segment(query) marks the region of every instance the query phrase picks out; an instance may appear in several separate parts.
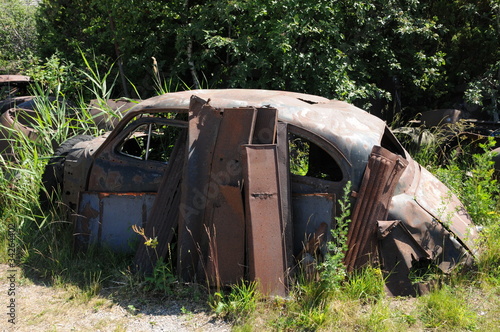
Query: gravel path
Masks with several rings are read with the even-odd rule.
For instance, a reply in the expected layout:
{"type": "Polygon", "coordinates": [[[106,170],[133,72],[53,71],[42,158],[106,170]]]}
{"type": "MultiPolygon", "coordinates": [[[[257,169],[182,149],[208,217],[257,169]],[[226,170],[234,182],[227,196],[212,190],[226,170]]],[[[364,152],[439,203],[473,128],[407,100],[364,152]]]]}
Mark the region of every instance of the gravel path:
{"type": "Polygon", "coordinates": [[[21,277],[21,272],[19,268],[9,269],[8,265],[0,265],[0,305],[2,313],[0,317],[0,330],[5,331],[116,331],[173,331],[177,332],[200,331],[231,331],[231,326],[217,319],[207,310],[185,300],[176,301],[172,300],[161,302],[157,300],[141,304],[139,300],[129,300],[113,301],[107,298],[94,297],[88,301],[83,300],[81,292],[61,289],[34,284],[30,281],[21,277]],[[8,321],[15,315],[15,325],[8,321]]]}

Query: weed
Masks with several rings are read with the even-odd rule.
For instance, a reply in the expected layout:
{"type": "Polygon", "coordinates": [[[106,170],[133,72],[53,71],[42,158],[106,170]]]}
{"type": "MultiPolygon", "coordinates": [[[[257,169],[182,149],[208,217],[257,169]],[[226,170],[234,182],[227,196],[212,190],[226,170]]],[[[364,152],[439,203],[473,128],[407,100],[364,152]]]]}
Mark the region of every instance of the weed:
{"type": "Polygon", "coordinates": [[[325,260],[321,266],[321,276],[322,282],[328,284],[327,288],[334,289],[338,288],[346,276],[346,268],[343,262],[347,249],[347,240],[348,228],[350,223],[351,207],[350,197],[351,189],[351,184],[349,181],[345,187],[342,199],[338,201],[340,208],[340,213],[336,218],[336,228],[331,230],[332,237],[332,241],[328,243],[329,253],[326,255],[325,260]]]}
{"type": "Polygon", "coordinates": [[[255,310],[260,296],[257,290],[257,282],[245,282],[243,281],[238,284],[233,285],[227,295],[222,292],[217,292],[212,295],[209,300],[209,304],[217,316],[236,323],[241,323],[249,317],[255,310]]]}
{"type": "Polygon", "coordinates": [[[436,176],[455,192],[464,204],[473,221],[478,225],[488,225],[500,221],[499,206],[499,197],[500,189],[498,185],[497,180],[493,178],[494,170],[494,164],[492,157],[491,147],[495,145],[494,139],[491,136],[486,144],[479,144],[484,153],[472,154],[472,160],[465,165],[458,160],[453,161],[445,167],[436,170],[436,176]]]}
{"type": "Polygon", "coordinates": [[[363,303],[374,303],[381,299],[385,296],[385,281],[383,277],[382,272],[379,268],[368,266],[362,269],[354,271],[348,275],[348,277],[345,283],[343,283],[342,290],[344,294],[349,298],[359,300],[363,303]]]}
{"type": "Polygon", "coordinates": [[[481,232],[481,242],[482,250],[479,256],[478,263],[478,268],[482,278],[491,283],[497,286],[500,286],[500,222],[487,227],[481,232]]]}
{"type": "Polygon", "coordinates": [[[164,261],[163,257],[160,257],[156,262],[155,266],[153,270],[153,275],[145,277],[145,289],[149,291],[153,291],[160,292],[164,294],[172,294],[172,286],[177,280],[173,270],[172,264],[170,260],[167,262],[164,261]]]}
{"type": "Polygon", "coordinates": [[[127,310],[130,314],[135,315],[138,313],[138,309],[133,305],[128,305],[127,308],[127,310]]]}

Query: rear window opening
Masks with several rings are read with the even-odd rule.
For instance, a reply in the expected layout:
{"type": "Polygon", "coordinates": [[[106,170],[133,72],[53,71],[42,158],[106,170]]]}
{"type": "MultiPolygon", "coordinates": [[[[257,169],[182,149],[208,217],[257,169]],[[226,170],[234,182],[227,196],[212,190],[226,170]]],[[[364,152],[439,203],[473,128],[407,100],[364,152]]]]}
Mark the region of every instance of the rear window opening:
{"type": "Polygon", "coordinates": [[[294,133],[289,133],[289,145],[290,167],[290,172],[295,175],[311,177],[325,180],[338,182],[343,179],[343,174],[339,165],[325,150],[309,140],[294,133]]]}
{"type": "Polygon", "coordinates": [[[380,146],[390,151],[391,152],[401,156],[406,159],[406,154],[404,149],[400,143],[387,126],[385,129],[385,131],[381,141],[380,146]]]}

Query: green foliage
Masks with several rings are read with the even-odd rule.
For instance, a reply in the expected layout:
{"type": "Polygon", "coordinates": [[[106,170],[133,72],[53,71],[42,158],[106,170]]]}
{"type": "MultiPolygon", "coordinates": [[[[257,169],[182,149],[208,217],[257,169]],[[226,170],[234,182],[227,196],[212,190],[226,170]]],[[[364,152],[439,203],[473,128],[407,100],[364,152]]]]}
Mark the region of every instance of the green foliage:
{"type": "Polygon", "coordinates": [[[349,181],[344,188],[344,194],[341,200],[337,201],[340,207],[340,213],[336,218],[336,228],[331,230],[332,240],[328,245],[329,253],[326,257],[321,267],[321,278],[322,282],[326,283],[328,288],[334,289],[339,287],[341,283],[346,278],[346,269],[343,261],[348,248],[347,247],[347,240],[348,228],[350,223],[351,207],[350,197],[351,191],[351,184],[349,181]]]}
{"type": "MultiPolygon", "coordinates": [[[[499,115],[500,95],[500,60],[490,66],[485,72],[473,81],[468,84],[468,88],[465,93],[465,98],[467,102],[481,106],[483,106],[483,109],[488,112],[495,121],[500,121],[499,115]]],[[[496,8],[500,8],[499,4],[496,8]]],[[[499,32],[500,34],[500,27],[499,32]]]]}
{"type": "Polygon", "coordinates": [[[342,288],[343,293],[350,298],[359,300],[365,303],[376,302],[385,296],[385,281],[383,277],[382,272],[379,268],[369,266],[367,267],[349,274],[347,279],[342,288]]]}
{"type": "Polygon", "coordinates": [[[171,259],[165,262],[163,257],[160,257],[156,262],[155,266],[153,270],[153,275],[145,277],[145,290],[149,291],[160,292],[164,294],[173,294],[172,290],[172,286],[176,283],[177,279],[174,272],[171,259]]]}
{"type": "Polygon", "coordinates": [[[437,290],[419,298],[420,319],[424,322],[427,328],[437,329],[445,331],[452,330],[470,330],[475,329],[477,322],[477,316],[469,307],[464,299],[460,295],[453,291],[448,287],[443,287],[437,290]]]}
{"type": "Polygon", "coordinates": [[[19,61],[28,56],[35,51],[37,38],[38,35],[36,30],[34,12],[35,14],[35,7],[22,0],[2,0],[0,3],[0,45],[2,45],[0,49],[0,74],[13,74],[17,73],[19,61]]]}
{"type": "Polygon", "coordinates": [[[395,111],[407,112],[439,107],[454,107],[463,102],[464,86],[470,84],[468,96],[476,96],[473,102],[486,105],[491,114],[498,112],[498,92],[497,63],[500,52],[499,42],[498,5],[495,0],[467,1],[434,1],[430,3],[410,0],[334,1],[259,0],[209,1],[168,1],[92,0],[80,1],[68,7],[63,0],[48,0],[41,3],[37,18],[40,41],[40,56],[48,57],[59,49],[71,62],[80,63],[79,48],[87,52],[92,49],[98,57],[117,64],[114,70],[120,72],[121,94],[127,93],[127,82],[136,82],[136,91],[145,96],[155,90],[164,92],[164,86],[158,85],[159,77],[170,77],[170,87],[200,87],[200,77],[204,77],[207,86],[217,88],[253,88],[280,89],[311,93],[353,102],[388,117],[395,111]],[[152,56],[157,64],[151,67],[152,56]]]}
{"type": "Polygon", "coordinates": [[[234,284],[228,294],[221,292],[217,292],[210,298],[209,303],[216,315],[220,317],[236,323],[244,322],[254,311],[258,302],[259,294],[257,291],[257,282],[245,282],[243,281],[239,284],[234,284]]]}
{"type": "Polygon", "coordinates": [[[498,287],[500,287],[500,222],[495,224],[491,225],[482,230],[481,235],[481,251],[479,255],[478,264],[479,271],[484,279],[492,283],[498,287]]]}
{"type": "Polygon", "coordinates": [[[472,154],[470,162],[467,158],[465,163],[461,163],[459,158],[450,158],[450,164],[442,168],[438,168],[435,172],[438,178],[442,181],[457,194],[460,199],[466,206],[466,208],[472,219],[478,225],[487,225],[499,222],[499,194],[500,190],[496,179],[493,178],[494,168],[491,149],[495,144],[493,137],[489,137],[489,141],[479,146],[485,152],[472,154]]]}
{"type": "MultiPolygon", "coordinates": [[[[73,63],[66,61],[60,53],[56,52],[48,58],[44,60],[34,56],[29,56],[23,61],[24,73],[29,76],[42,87],[45,92],[53,96],[57,96],[60,94],[66,98],[70,98],[74,97],[82,86],[84,82],[82,78],[78,73],[73,63]]],[[[36,93],[40,92],[40,88],[39,91],[35,91],[36,93]]]]}

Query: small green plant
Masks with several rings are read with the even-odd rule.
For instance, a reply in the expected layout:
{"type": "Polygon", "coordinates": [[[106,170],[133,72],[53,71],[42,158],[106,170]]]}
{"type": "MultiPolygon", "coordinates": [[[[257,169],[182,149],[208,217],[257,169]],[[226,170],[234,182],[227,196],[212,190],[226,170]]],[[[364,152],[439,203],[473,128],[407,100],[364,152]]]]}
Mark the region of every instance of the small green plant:
{"type": "Polygon", "coordinates": [[[328,245],[329,252],[320,268],[321,268],[321,278],[322,282],[327,284],[329,288],[333,289],[338,288],[345,279],[346,275],[346,268],[343,262],[347,249],[347,242],[348,228],[350,223],[351,209],[350,195],[351,191],[351,184],[349,181],[345,186],[342,199],[338,201],[340,208],[340,214],[336,218],[336,227],[331,232],[332,236],[332,240],[328,245]]]}
{"type": "Polygon", "coordinates": [[[136,315],[138,311],[138,309],[133,305],[128,305],[127,308],[127,312],[128,312],[133,315],[136,315]]]}
{"type": "Polygon", "coordinates": [[[241,323],[246,319],[255,311],[258,302],[259,296],[257,289],[257,282],[247,282],[243,281],[238,284],[233,285],[227,295],[222,292],[217,292],[210,296],[209,304],[217,316],[236,323],[241,323]]]}
{"type": "Polygon", "coordinates": [[[146,276],[145,279],[146,284],[145,287],[146,290],[161,292],[165,294],[172,294],[172,287],[176,280],[175,274],[174,274],[171,262],[165,262],[162,256],[156,262],[153,272],[152,276],[146,276]]]}
{"type": "Polygon", "coordinates": [[[482,249],[478,261],[478,268],[482,278],[491,283],[497,286],[500,286],[500,222],[492,225],[485,227],[481,233],[481,247],[482,249]]]}
{"type": "MultiPolygon", "coordinates": [[[[172,286],[177,280],[174,271],[171,258],[165,262],[164,257],[159,257],[158,253],[156,249],[158,245],[158,241],[157,237],[152,238],[148,238],[145,234],[144,228],[133,225],[132,230],[144,238],[144,245],[154,250],[157,259],[153,271],[152,275],[145,277],[145,290],[150,291],[160,292],[164,294],[172,294],[172,286]]],[[[171,256],[171,249],[169,243],[169,256],[171,256]]]]}

